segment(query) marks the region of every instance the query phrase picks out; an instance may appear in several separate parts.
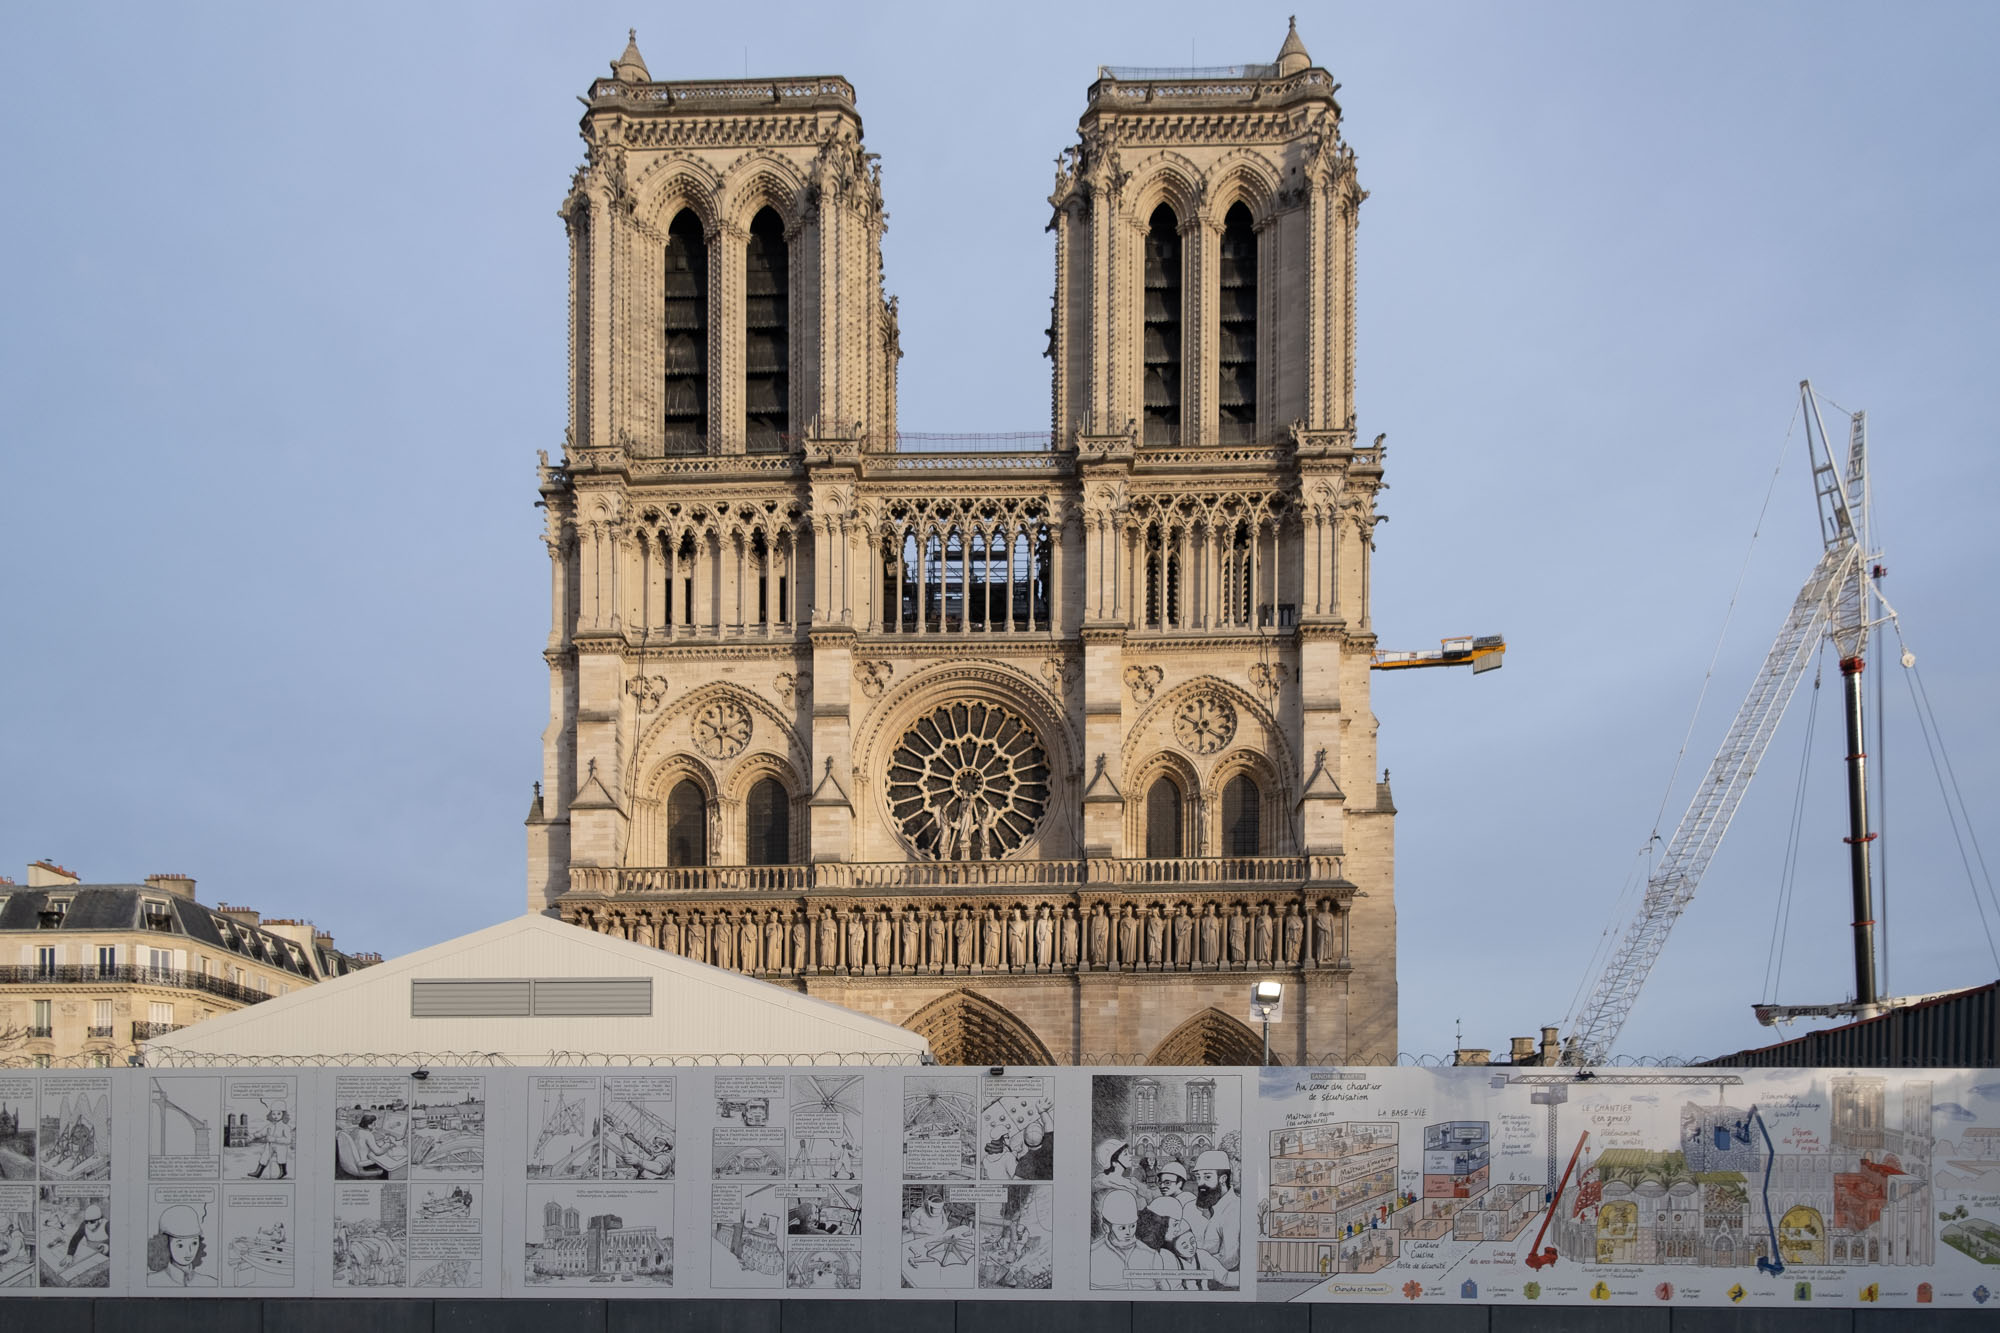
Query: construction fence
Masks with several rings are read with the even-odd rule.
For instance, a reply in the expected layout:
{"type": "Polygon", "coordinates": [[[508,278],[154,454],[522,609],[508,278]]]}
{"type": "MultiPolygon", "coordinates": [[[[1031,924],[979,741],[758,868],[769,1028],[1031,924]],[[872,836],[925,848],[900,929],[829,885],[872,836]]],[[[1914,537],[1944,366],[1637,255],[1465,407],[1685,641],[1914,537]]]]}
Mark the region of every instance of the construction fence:
{"type": "Polygon", "coordinates": [[[0,1071],[0,1300],[76,1297],[587,1299],[1055,1301],[1177,1305],[1383,1303],[1404,1307],[1643,1306],[1665,1311],[1739,1306],[1834,1310],[1985,1306],[2000,1270],[2000,1084],[1992,1070],[1451,1067],[1150,1068],[486,1066],[460,1065],[0,1071]]]}

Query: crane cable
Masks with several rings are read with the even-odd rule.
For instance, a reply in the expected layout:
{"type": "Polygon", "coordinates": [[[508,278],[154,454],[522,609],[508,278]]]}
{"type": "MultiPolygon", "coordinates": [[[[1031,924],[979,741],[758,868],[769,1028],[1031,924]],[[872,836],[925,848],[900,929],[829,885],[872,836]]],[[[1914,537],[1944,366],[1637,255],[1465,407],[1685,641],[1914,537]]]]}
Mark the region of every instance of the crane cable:
{"type": "Polygon", "coordinates": [[[1660,842],[1660,827],[1710,686],[1765,518],[1780,475],[1793,432],[1799,423],[1802,407],[1795,406],[1742,562],[1691,718],[1660,801],[1652,829],[1651,844],[1656,845],[1660,842]]]}
{"type": "Polygon", "coordinates": [[[1987,901],[1981,898],[1972,862],[1975,857],[1986,883],[1987,897],[1993,900],[1996,915],[2000,913],[2000,895],[1995,894],[1992,877],[1972,826],[1972,821],[1947,752],[1919,672],[1903,638],[1899,623],[1895,625],[1906,671],[1906,681],[1957,847],[1983,931],[1996,966],[2000,969],[2000,946],[1996,946],[1992,927],[1988,920],[1987,901]],[[1968,858],[1966,845],[1970,840],[1973,855],[1968,858]],[[1961,832],[1961,814],[1965,828],[1961,832]]]}
{"type": "MultiPolygon", "coordinates": [[[[1660,800],[1648,841],[1640,856],[1649,859],[1662,840],[1660,828],[1704,704],[1771,500],[1784,465],[1784,457],[1801,419],[1802,405],[1795,404],[1746,550],[1691,717],[1660,800]]],[[[1573,1028],[1609,954],[1623,937],[1627,902],[1639,877],[1636,873],[1621,892],[1584,973],[1565,1020],[1565,1027],[1573,1028]]],[[[1644,878],[1650,879],[1650,864],[1644,878]]]]}

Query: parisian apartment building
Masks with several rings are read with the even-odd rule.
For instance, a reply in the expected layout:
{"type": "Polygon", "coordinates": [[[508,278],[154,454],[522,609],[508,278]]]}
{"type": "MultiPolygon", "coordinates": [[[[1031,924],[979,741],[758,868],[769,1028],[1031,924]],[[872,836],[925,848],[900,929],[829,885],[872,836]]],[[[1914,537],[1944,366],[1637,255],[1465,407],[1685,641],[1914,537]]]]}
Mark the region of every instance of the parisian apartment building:
{"type": "Polygon", "coordinates": [[[195,896],[195,880],[180,874],[150,874],[140,883],[93,883],[49,860],[28,865],[25,885],[0,878],[0,1066],[123,1066],[138,1054],[139,1043],[211,1017],[244,1008],[380,961],[378,955],[337,951],[331,935],[297,918],[266,918],[247,906],[203,905],[195,896]]]}

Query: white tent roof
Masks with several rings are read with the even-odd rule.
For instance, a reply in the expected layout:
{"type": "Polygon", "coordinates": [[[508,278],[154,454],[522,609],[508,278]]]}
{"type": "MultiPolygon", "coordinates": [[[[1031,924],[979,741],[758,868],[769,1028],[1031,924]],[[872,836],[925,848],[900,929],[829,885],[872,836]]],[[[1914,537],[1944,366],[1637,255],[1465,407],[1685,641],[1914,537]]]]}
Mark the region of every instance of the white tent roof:
{"type": "Polygon", "coordinates": [[[929,1049],[925,1038],[900,1027],[776,985],[537,915],[527,915],[188,1027],[145,1043],[149,1063],[167,1064],[184,1055],[219,1063],[301,1058],[384,1063],[409,1063],[401,1057],[498,1056],[513,1064],[597,1062],[593,1057],[656,1056],[793,1057],[793,1062],[853,1063],[886,1057],[914,1062],[929,1049]],[[651,1016],[559,1015],[416,1017],[413,1013],[418,980],[627,979],[651,979],[651,1016]]]}

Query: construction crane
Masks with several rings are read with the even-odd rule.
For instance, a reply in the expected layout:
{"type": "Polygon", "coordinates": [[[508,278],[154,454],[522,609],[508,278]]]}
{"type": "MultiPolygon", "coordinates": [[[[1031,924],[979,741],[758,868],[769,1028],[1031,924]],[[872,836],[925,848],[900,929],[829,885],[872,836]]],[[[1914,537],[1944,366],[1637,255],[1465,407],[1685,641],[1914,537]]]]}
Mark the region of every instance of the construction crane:
{"type": "Polygon", "coordinates": [[[1432,667],[1470,665],[1475,674],[1499,668],[1506,648],[1504,637],[1499,635],[1449,637],[1441,641],[1441,650],[1431,651],[1392,652],[1378,651],[1371,658],[1371,670],[1387,670],[1432,667]]]}
{"type": "Polygon", "coordinates": [[[1875,581],[1881,569],[1868,547],[1868,489],[1865,412],[1852,416],[1844,469],[1838,465],[1809,381],[1801,381],[1800,390],[1824,552],[1806,580],[1690,804],[1648,878],[1640,904],[1576,1014],[1562,1054],[1565,1065],[1599,1064],[1607,1057],[1671,931],[1715,855],[1798,684],[1824,637],[1830,635],[1840,660],[1846,698],[1856,1009],[1872,1013],[1880,1006],[1876,991],[1864,764],[1861,680],[1872,609],[1879,606],[1885,619],[1893,616],[1875,581]]]}

